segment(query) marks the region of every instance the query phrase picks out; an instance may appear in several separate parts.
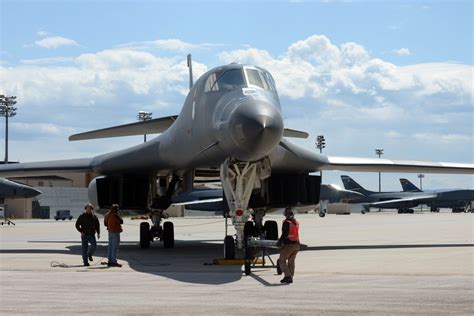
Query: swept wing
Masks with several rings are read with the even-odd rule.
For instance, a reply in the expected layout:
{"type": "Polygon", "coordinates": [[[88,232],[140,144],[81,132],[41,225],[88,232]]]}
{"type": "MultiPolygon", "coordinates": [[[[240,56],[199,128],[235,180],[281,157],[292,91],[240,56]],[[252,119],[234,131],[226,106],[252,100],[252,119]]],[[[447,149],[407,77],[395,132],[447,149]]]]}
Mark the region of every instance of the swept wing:
{"type": "Polygon", "coordinates": [[[396,207],[396,203],[403,204],[409,202],[417,202],[421,204],[429,200],[431,200],[437,197],[437,194],[431,194],[427,195],[418,195],[415,197],[411,197],[396,199],[389,200],[371,203],[370,202],[369,206],[374,207],[380,207],[389,206],[396,207]]]}

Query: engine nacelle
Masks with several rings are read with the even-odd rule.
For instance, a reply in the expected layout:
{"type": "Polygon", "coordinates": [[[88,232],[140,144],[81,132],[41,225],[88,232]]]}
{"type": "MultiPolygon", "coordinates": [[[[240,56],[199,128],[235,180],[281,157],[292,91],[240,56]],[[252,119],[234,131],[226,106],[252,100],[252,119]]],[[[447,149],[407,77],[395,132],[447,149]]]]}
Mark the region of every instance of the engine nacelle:
{"type": "Polygon", "coordinates": [[[139,176],[135,175],[131,176],[125,175],[120,176],[100,176],[93,179],[88,186],[88,195],[89,201],[101,209],[108,208],[113,204],[119,204],[122,209],[133,210],[143,210],[148,209],[149,194],[150,186],[150,180],[148,176],[139,176]]]}

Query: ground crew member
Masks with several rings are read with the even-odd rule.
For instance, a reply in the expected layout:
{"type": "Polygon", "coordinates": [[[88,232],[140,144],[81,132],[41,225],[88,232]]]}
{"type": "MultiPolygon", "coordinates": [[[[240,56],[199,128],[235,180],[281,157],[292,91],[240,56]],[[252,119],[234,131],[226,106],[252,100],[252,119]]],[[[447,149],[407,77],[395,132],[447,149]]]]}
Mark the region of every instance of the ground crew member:
{"type": "Polygon", "coordinates": [[[122,265],[117,262],[117,257],[120,241],[120,233],[122,232],[122,228],[123,220],[120,215],[119,208],[119,204],[113,204],[111,208],[107,213],[104,218],[104,224],[107,228],[108,232],[108,261],[107,265],[110,267],[122,267],[122,265]]]}
{"type": "Polygon", "coordinates": [[[86,211],[77,218],[75,226],[77,230],[81,233],[82,249],[82,255],[84,266],[90,266],[89,261],[93,261],[92,255],[96,249],[97,245],[95,235],[97,231],[97,238],[100,239],[100,224],[98,219],[96,215],[91,211],[95,208],[91,203],[87,203],[84,208],[86,211]]]}
{"type": "Polygon", "coordinates": [[[299,225],[298,221],[294,217],[293,210],[289,207],[287,207],[284,212],[285,219],[282,226],[282,233],[277,243],[278,246],[282,247],[280,251],[280,256],[278,260],[279,265],[284,274],[284,278],[279,282],[288,284],[293,282],[293,278],[295,270],[295,259],[298,252],[300,248],[299,233],[299,225]]]}

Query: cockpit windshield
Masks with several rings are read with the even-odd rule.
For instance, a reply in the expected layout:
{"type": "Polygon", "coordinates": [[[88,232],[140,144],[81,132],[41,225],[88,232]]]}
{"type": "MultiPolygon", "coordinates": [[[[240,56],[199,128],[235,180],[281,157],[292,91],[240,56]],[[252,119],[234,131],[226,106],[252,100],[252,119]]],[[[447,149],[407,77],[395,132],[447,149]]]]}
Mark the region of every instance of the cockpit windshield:
{"type": "Polygon", "coordinates": [[[275,86],[274,81],[270,74],[268,72],[257,69],[251,68],[247,68],[245,69],[249,85],[251,85],[259,87],[266,90],[270,90],[275,91],[275,86]]]}
{"type": "Polygon", "coordinates": [[[233,90],[233,89],[245,86],[245,82],[242,71],[241,69],[232,69],[213,73],[208,77],[205,87],[205,92],[211,91],[228,90],[233,90]]]}
{"type": "Polygon", "coordinates": [[[205,85],[204,92],[217,91],[225,91],[232,90],[237,88],[249,86],[259,87],[265,90],[276,91],[274,80],[270,74],[266,71],[257,67],[255,68],[250,68],[244,67],[244,68],[221,70],[210,74],[206,81],[205,85]],[[247,80],[245,80],[244,73],[245,70],[245,75],[247,80]]]}

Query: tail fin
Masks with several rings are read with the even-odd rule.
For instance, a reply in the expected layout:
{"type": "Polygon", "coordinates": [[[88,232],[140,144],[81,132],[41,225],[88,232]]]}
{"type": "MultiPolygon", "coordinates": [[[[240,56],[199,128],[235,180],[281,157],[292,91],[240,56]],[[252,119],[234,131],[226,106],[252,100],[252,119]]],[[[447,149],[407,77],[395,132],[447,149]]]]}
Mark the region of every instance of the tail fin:
{"type": "Polygon", "coordinates": [[[422,192],[421,190],[407,179],[402,178],[400,179],[399,179],[404,192],[422,192]]]}
{"type": "Polygon", "coordinates": [[[350,177],[346,175],[341,175],[341,179],[343,183],[345,189],[348,190],[354,191],[360,193],[364,195],[369,195],[375,193],[375,192],[364,189],[364,188],[350,177]]]}

